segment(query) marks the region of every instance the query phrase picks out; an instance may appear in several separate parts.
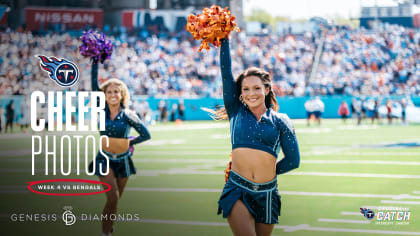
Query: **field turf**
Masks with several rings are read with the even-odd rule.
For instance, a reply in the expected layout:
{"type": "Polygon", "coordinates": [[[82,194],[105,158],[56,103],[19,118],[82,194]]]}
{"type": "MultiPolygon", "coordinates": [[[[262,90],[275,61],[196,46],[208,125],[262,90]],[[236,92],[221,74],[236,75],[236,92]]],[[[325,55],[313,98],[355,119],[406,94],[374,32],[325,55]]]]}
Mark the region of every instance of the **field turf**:
{"type": "MultiPolygon", "coordinates": [[[[308,127],[303,120],[295,120],[295,126],[301,153],[301,167],[277,178],[282,202],[281,218],[272,235],[323,235],[420,235],[420,145],[420,125],[371,125],[367,123],[360,126],[355,125],[350,119],[345,125],[339,120],[324,120],[321,126],[313,125],[308,127]],[[410,212],[409,220],[401,221],[393,220],[379,221],[376,216],[370,221],[360,213],[360,208],[372,209],[375,213],[390,211],[410,212]]],[[[137,146],[133,160],[137,168],[137,175],[130,178],[118,207],[121,214],[140,214],[140,221],[120,221],[115,224],[115,235],[177,235],[181,236],[232,235],[226,220],[217,214],[217,201],[224,184],[224,171],[231,149],[227,122],[185,122],[180,125],[170,124],[160,124],[150,127],[152,139],[137,146]]],[[[31,176],[31,134],[2,134],[0,136],[0,191],[1,195],[0,208],[1,235],[100,235],[100,221],[81,220],[82,214],[92,215],[101,213],[105,200],[104,194],[84,196],[46,196],[33,193],[26,189],[27,182],[38,180],[72,178],[98,180],[95,176],[84,175],[85,161],[81,160],[82,175],[77,176],[74,172],[68,176],[60,175],[60,160],[57,161],[58,175],[44,175],[44,157],[38,155],[35,162],[36,174],[31,176]],[[28,221],[20,222],[12,220],[12,214],[36,214],[57,214],[57,221],[28,221]],[[72,212],[78,217],[74,225],[66,226],[61,219],[65,206],[72,206],[72,212]]],[[[45,132],[40,135],[57,135],[59,141],[62,134],[45,132]]],[[[97,135],[97,133],[72,133],[67,135],[97,135]]],[[[75,169],[76,160],[73,156],[71,169],[75,169]]],[[[73,145],[71,149],[75,153],[77,148],[73,145]]],[[[82,144],[81,153],[85,150],[82,144]]],[[[49,163],[50,171],[53,163],[49,163]]]]}

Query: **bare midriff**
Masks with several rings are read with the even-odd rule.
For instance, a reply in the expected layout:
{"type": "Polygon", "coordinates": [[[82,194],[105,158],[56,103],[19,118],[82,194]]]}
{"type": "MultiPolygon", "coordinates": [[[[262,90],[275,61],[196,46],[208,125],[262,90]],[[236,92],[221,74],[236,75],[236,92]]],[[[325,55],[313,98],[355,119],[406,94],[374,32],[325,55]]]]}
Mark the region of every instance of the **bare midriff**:
{"type": "Polygon", "coordinates": [[[263,183],[268,182],[272,180],[276,177],[276,158],[272,155],[266,152],[254,149],[248,148],[237,148],[232,151],[232,170],[249,180],[256,183],[263,183]]]}
{"type": "Polygon", "coordinates": [[[109,141],[109,145],[107,145],[107,143],[106,139],[102,139],[102,149],[110,153],[117,154],[125,152],[129,149],[129,139],[125,138],[116,138],[108,137],[109,141]]]}

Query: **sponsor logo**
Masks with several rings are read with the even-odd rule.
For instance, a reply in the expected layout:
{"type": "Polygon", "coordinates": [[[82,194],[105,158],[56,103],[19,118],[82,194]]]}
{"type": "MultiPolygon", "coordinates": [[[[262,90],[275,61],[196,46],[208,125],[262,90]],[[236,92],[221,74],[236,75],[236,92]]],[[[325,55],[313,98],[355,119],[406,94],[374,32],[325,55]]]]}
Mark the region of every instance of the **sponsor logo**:
{"type": "Polygon", "coordinates": [[[63,209],[65,210],[62,216],[62,219],[66,226],[68,226],[73,225],[76,221],[76,217],[72,212],[71,210],[74,209],[70,206],[65,206],[63,209]]]}
{"type": "MultiPolygon", "coordinates": [[[[70,226],[74,225],[77,221],[82,222],[97,221],[110,220],[114,221],[131,222],[141,222],[141,213],[129,213],[107,214],[103,214],[83,213],[76,215],[72,212],[73,208],[72,206],[64,206],[63,209],[64,211],[61,215],[61,219],[66,226],[70,226]]],[[[9,220],[16,223],[23,222],[56,222],[60,221],[60,214],[53,212],[46,212],[42,213],[14,213],[10,215],[9,220]]]]}
{"type": "Polygon", "coordinates": [[[378,210],[373,210],[366,208],[360,208],[360,212],[365,218],[369,220],[372,220],[376,223],[374,224],[392,225],[392,224],[405,225],[409,224],[410,218],[412,217],[412,213],[408,208],[390,207],[385,207],[381,208],[376,209],[378,210]]]}
{"type": "Polygon", "coordinates": [[[412,214],[408,209],[398,208],[379,208],[376,215],[377,224],[400,224],[404,225],[405,224],[409,224],[410,219],[412,214]]]}

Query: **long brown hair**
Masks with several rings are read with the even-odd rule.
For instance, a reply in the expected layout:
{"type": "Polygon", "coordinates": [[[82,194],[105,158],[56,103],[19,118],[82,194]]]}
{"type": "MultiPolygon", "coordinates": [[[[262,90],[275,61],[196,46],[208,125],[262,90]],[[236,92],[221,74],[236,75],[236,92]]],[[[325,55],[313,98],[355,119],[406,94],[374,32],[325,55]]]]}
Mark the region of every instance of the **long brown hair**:
{"type": "MultiPolygon", "coordinates": [[[[269,88],[269,93],[265,97],[265,105],[268,109],[271,107],[274,111],[278,111],[279,109],[278,103],[274,92],[272,88],[271,79],[270,74],[262,69],[253,67],[247,69],[238,76],[235,81],[237,86],[237,93],[240,95],[242,91],[242,83],[244,79],[250,76],[255,76],[261,79],[262,83],[263,83],[265,88],[269,88]]],[[[218,120],[229,119],[225,108],[220,108],[222,109],[214,110],[205,108],[201,108],[210,113],[213,119],[218,120]]]]}

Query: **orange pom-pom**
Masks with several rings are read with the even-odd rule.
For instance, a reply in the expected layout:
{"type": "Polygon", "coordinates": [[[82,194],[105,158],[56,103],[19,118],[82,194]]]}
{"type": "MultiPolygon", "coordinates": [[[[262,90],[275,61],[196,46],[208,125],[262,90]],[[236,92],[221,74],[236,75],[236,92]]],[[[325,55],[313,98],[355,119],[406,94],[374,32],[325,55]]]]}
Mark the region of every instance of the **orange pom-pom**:
{"type": "Polygon", "coordinates": [[[224,172],[225,172],[225,182],[229,181],[228,180],[231,169],[232,161],[232,153],[230,153],[229,158],[230,160],[228,164],[227,163],[227,167],[224,172]]]}
{"type": "Polygon", "coordinates": [[[232,161],[230,161],[227,165],[227,167],[224,172],[225,172],[225,182],[227,182],[229,178],[229,175],[231,171],[231,167],[232,161]]]}
{"type": "Polygon", "coordinates": [[[212,7],[203,9],[201,14],[196,15],[190,14],[187,19],[187,23],[186,30],[191,33],[195,40],[202,40],[199,50],[200,51],[203,49],[210,50],[210,45],[208,44],[212,44],[218,48],[220,45],[220,40],[229,36],[230,32],[234,30],[239,32],[239,29],[234,21],[236,16],[232,16],[230,12],[227,7],[223,9],[219,6],[213,5],[212,7]]]}

